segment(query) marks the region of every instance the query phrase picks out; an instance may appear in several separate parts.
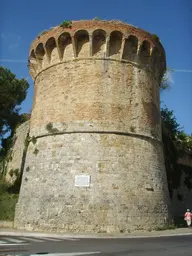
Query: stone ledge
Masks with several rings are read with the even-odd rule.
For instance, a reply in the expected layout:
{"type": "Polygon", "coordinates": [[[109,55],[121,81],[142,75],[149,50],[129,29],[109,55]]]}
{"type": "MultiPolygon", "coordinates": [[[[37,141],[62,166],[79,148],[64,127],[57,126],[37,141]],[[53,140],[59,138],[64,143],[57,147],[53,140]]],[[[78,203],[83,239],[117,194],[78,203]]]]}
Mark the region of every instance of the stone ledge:
{"type": "Polygon", "coordinates": [[[113,131],[86,131],[81,130],[77,131],[60,131],[52,133],[43,134],[35,136],[36,139],[44,137],[51,136],[67,134],[107,134],[107,135],[111,134],[118,135],[127,136],[139,138],[145,140],[150,140],[156,142],[160,144],[162,144],[162,141],[159,139],[152,136],[142,134],[138,133],[130,132],[113,131]]]}
{"type": "Polygon", "coordinates": [[[129,233],[114,234],[104,233],[99,233],[95,234],[91,233],[78,233],[80,234],[74,233],[70,233],[62,232],[56,233],[58,232],[29,231],[22,229],[18,229],[0,228],[0,235],[3,236],[22,236],[29,237],[27,236],[40,237],[45,237],[66,238],[64,237],[71,238],[77,238],[75,239],[84,238],[105,239],[114,238],[124,238],[122,239],[129,238],[137,238],[162,237],[185,236],[192,235],[192,231],[187,228],[178,228],[173,230],[153,231],[136,231],[129,233]]]}

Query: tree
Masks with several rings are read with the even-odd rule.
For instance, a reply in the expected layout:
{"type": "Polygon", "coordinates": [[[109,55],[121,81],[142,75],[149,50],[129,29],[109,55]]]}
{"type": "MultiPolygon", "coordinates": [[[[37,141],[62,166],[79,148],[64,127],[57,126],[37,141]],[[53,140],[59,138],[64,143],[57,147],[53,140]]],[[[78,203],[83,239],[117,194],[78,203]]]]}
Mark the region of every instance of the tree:
{"type": "Polygon", "coordinates": [[[170,88],[170,77],[173,71],[173,69],[167,68],[165,73],[163,77],[162,78],[160,85],[161,92],[162,91],[170,88]]]}
{"type": "Polygon", "coordinates": [[[165,164],[167,176],[169,192],[171,197],[172,195],[173,189],[177,189],[180,185],[182,172],[188,176],[186,186],[191,187],[192,185],[192,179],[191,168],[183,165],[179,163],[179,159],[184,155],[186,151],[192,149],[192,137],[186,134],[182,129],[178,123],[174,114],[174,112],[165,107],[165,108],[161,109],[162,127],[162,137],[164,152],[165,164]]]}
{"type": "Polygon", "coordinates": [[[2,138],[9,130],[12,133],[15,128],[22,120],[24,118],[23,115],[19,115],[19,106],[23,101],[26,97],[29,86],[28,82],[24,79],[17,79],[15,74],[14,74],[9,70],[8,69],[1,66],[0,67],[0,136],[1,140],[2,138]]]}
{"type": "Polygon", "coordinates": [[[181,131],[181,128],[179,124],[178,124],[175,116],[173,111],[168,109],[167,107],[161,109],[161,116],[163,123],[165,129],[168,134],[169,132],[169,136],[170,136],[172,140],[175,140],[179,133],[180,135],[181,131]]]}

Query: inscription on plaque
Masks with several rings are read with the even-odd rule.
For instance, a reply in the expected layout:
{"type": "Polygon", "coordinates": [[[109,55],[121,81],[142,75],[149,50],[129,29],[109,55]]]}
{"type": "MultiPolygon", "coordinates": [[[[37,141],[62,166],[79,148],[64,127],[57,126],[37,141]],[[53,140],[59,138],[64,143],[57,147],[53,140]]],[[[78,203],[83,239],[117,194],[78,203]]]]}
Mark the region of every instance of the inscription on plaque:
{"type": "Polygon", "coordinates": [[[76,175],[75,178],[75,186],[80,187],[89,187],[90,185],[90,175],[76,175]]]}

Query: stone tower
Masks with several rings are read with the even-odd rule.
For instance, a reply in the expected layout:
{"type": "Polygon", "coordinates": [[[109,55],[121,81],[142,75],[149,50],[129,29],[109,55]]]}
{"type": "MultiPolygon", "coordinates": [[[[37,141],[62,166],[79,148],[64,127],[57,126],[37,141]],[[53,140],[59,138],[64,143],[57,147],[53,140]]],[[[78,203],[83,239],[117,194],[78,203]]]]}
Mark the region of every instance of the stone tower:
{"type": "Polygon", "coordinates": [[[31,75],[34,80],[34,98],[30,129],[30,137],[34,139],[29,143],[19,200],[16,208],[15,227],[20,228],[39,230],[83,232],[123,232],[142,229],[151,229],[165,225],[170,220],[169,209],[169,197],[162,149],[161,134],[159,84],[166,67],[164,49],[156,37],[138,28],[119,22],[90,20],[92,21],[74,21],[69,29],[61,26],[56,27],[36,38],[31,45],[29,60],[29,67],[31,75]]]}

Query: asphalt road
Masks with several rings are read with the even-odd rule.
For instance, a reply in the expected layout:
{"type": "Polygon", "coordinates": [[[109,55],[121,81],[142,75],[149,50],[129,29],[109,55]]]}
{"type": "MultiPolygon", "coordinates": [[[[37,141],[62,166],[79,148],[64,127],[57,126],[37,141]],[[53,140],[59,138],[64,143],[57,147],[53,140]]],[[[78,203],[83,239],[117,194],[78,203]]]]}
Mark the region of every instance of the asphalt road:
{"type": "Polygon", "coordinates": [[[192,256],[192,235],[187,236],[160,237],[156,238],[130,238],[94,239],[84,238],[86,239],[79,238],[72,240],[65,238],[36,238],[16,237],[0,237],[0,255],[20,255],[24,254],[26,256],[34,254],[49,254],[46,256],[54,256],[69,255],[67,256],[86,255],[121,256],[166,256],[192,256]],[[14,240],[22,241],[24,242],[14,242],[14,240]],[[12,243],[7,239],[12,239],[12,243]],[[8,240],[8,243],[4,242],[8,240]]]}

